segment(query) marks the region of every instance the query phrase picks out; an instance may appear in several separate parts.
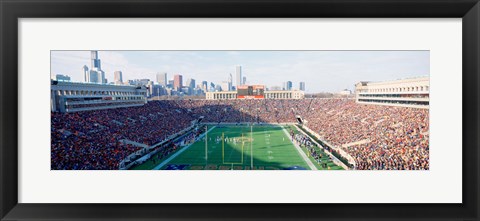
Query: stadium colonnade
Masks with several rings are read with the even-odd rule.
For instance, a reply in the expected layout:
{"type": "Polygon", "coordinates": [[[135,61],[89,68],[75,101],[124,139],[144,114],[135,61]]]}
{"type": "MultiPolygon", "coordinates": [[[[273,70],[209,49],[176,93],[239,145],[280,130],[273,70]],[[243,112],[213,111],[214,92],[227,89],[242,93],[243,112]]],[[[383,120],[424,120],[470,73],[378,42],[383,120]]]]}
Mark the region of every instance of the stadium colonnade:
{"type": "MultiPolygon", "coordinates": [[[[296,90],[276,90],[274,91],[264,91],[263,95],[260,99],[301,99],[305,98],[305,96],[304,91],[296,90]]],[[[234,99],[238,99],[238,96],[237,91],[218,91],[214,92],[207,92],[206,95],[206,99],[209,100],[215,100],[234,99]]]]}
{"type": "Polygon", "coordinates": [[[147,103],[147,90],[145,87],[141,87],[124,85],[113,85],[90,83],[82,83],[58,81],[51,80],[51,112],[70,112],[85,111],[105,109],[124,107],[141,106],[147,103]]]}
{"type": "Polygon", "coordinates": [[[383,105],[396,106],[420,108],[429,108],[429,92],[430,90],[429,77],[420,77],[416,78],[400,79],[399,80],[376,82],[360,82],[355,85],[356,102],[362,104],[368,104],[383,105]]]}

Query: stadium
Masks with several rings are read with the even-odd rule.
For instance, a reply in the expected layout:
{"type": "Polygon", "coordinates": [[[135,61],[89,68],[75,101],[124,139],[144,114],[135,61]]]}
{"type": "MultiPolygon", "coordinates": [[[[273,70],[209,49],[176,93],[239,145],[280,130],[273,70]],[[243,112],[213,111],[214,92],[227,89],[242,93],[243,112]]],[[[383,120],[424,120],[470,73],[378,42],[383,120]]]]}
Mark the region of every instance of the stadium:
{"type": "Polygon", "coordinates": [[[429,170],[429,131],[428,78],[419,78],[412,81],[361,82],[356,85],[355,97],[305,98],[301,92],[267,91],[258,85],[241,87],[237,92],[212,92],[203,99],[147,100],[144,96],[147,89],[127,86],[115,87],[52,81],[51,142],[51,170],[58,170],[429,170]]]}

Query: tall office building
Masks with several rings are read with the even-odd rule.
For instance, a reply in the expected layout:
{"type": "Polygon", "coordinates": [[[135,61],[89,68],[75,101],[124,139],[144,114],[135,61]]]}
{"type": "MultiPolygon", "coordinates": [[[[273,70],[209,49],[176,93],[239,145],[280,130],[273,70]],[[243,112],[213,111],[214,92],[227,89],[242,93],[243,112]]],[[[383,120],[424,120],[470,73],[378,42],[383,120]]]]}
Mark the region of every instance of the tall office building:
{"type": "Polygon", "coordinates": [[[239,64],[237,67],[236,65],[236,85],[237,87],[241,85],[243,85],[242,80],[243,80],[242,75],[242,68],[239,64]]]}
{"type": "Polygon", "coordinates": [[[163,86],[166,86],[168,84],[167,77],[167,73],[157,73],[156,78],[157,83],[163,86]]]}
{"type": "Polygon", "coordinates": [[[85,64],[82,69],[83,70],[84,78],[84,82],[88,83],[89,81],[90,83],[90,76],[89,69],[85,64]]]}
{"type": "Polygon", "coordinates": [[[114,83],[117,84],[123,84],[123,82],[122,71],[115,71],[114,74],[114,83]]]}
{"type": "Polygon", "coordinates": [[[244,76],[242,82],[244,86],[246,83],[246,76],[244,76]]]}
{"type": "MultiPolygon", "coordinates": [[[[98,52],[96,51],[91,51],[91,65],[90,69],[88,82],[92,83],[96,83],[103,84],[107,83],[105,77],[105,72],[101,70],[101,61],[98,56],[98,52]]],[[[85,67],[84,65],[84,69],[85,71],[85,67]]]]}
{"type": "Polygon", "coordinates": [[[182,88],[183,84],[182,79],[183,81],[183,76],[179,74],[175,74],[177,75],[174,75],[174,83],[173,85],[174,89],[178,91],[179,90],[182,88]]]}
{"type": "Polygon", "coordinates": [[[89,76],[89,83],[101,83],[101,79],[98,72],[94,71],[90,71],[89,76]]]}
{"type": "Polygon", "coordinates": [[[166,87],[172,89],[173,89],[174,81],[175,80],[168,80],[168,83],[166,87]]]}
{"type": "Polygon", "coordinates": [[[205,92],[209,91],[208,90],[208,82],[206,81],[202,81],[201,89],[205,92]]]}
{"type": "Polygon", "coordinates": [[[286,90],[292,90],[293,85],[291,81],[287,81],[286,84],[286,90]]]}
{"type": "Polygon", "coordinates": [[[190,90],[193,90],[195,87],[195,79],[188,78],[186,82],[186,86],[190,88],[190,90]]]}
{"type": "Polygon", "coordinates": [[[91,51],[91,69],[96,69],[94,68],[101,70],[101,61],[98,57],[98,51],[91,51]]]}
{"type": "Polygon", "coordinates": [[[304,91],[305,91],[305,82],[300,82],[299,85],[299,90],[304,91]]]}
{"type": "Polygon", "coordinates": [[[213,91],[215,90],[215,86],[216,86],[212,81],[210,84],[210,91],[214,90],[213,91]]]}

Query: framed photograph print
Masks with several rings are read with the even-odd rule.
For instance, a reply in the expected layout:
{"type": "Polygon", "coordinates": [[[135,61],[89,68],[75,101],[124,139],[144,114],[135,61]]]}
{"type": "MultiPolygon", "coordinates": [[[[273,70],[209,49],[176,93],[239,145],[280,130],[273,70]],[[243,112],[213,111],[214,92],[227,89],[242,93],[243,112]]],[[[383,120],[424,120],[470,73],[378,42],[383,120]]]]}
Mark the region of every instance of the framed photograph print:
{"type": "Polygon", "coordinates": [[[350,1],[312,0],[233,1],[185,0],[108,1],[66,0],[11,1],[2,0],[0,4],[1,32],[0,116],[1,220],[309,220],[479,220],[479,156],[478,125],[480,4],[475,0],[350,1]]]}

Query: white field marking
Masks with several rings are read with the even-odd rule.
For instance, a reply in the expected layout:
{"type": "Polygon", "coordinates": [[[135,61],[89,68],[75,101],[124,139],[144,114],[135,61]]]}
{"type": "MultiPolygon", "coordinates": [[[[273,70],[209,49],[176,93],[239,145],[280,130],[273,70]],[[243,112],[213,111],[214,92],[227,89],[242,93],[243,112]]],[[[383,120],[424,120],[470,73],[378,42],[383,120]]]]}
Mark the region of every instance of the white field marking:
{"type": "MultiPolygon", "coordinates": [[[[189,148],[189,147],[195,143],[195,142],[193,143],[188,145],[183,148],[175,153],[174,154],[152,169],[153,170],[158,170],[172,160],[189,148]]],[[[214,129],[217,126],[214,126],[208,130],[207,133],[214,129]]],[[[203,158],[205,158],[204,156],[203,158]]]]}
{"type": "Polygon", "coordinates": [[[274,159],[274,157],[272,156],[268,156],[269,161],[270,160],[274,159]]]}
{"type": "MultiPolygon", "coordinates": [[[[312,170],[317,170],[317,169],[314,165],[308,158],[304,152],[302,150],[295,142],[291,142],[295,147],[299,153],[300,155],[304,160],[310,168],[312,170]]],[[[288,132],[284,129],[286,128],[282,128],[282,129],[286,135],[288,139],[290,139],[289,136],[288,132]]]]}

